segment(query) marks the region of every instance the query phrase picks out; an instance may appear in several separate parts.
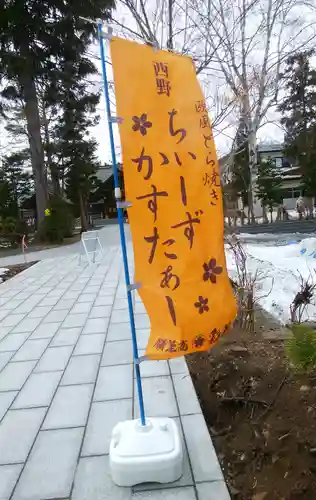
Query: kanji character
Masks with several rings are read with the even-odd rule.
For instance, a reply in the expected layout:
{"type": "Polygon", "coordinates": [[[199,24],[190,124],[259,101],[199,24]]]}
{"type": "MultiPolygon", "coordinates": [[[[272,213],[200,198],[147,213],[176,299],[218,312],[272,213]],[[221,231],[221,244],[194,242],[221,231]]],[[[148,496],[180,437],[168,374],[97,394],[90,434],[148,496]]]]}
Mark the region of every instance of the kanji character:
{"type": "Polygon", "coordinates": [[[168,345],[168,347],[166,349],[167,352],[177,352],[177,342],[174,340],[169,340],[168,345]]]}
{"type": "Polygon", "coordinates": [[[212,331],[209,335],[209,340],[210,344],[214,344],[216,341],[217,343],[217,341],[220,336],[220,330],[219,332],[216,328],[212,330],[212,331]]]}
{"type": "Polygon", "coordinates": [[[204,187],[206,185],[210,185],[210,180],[211,182],[210,175],[207,173],[206,172],[203,178],[204,187]]]}
{"type": "Polygon", "coordinates": [[[223,334],[227,332],[230,326],[230,324],[226,324],[224,325],[223,334]]]}
{"type": "Polygon", "coordinates": [[[168,340],[166,339],[158,338],[153,346],[156,350],[163,351],[164,351],[165,348],[168,342],[168,340]]]}
{"type": "Polygon", "coordinates": [[[156,83],[157,91],[158,95],[166,94],[169,98],[170,95],[171,87],[170,81],[162,78],[158,78],[156,79],[156,83]]]}
{"type": "Polygon", "coordinates": [[[172,273],[172,269],[173,269],[171,265],[170,265],[161,273],[160,274],[164,277],[161,281],[160,286],[162,288],[170,288],[169,283],[173,281],[174,281],[174,285],[172,289],[172,291],[176,290],[179,286],[180,284],[180,280],[178,276],[172,273]]]}
{"type": "Polygon", "coordinates": [[[158,192],[156,187],[155,185],[151,185],[152,189],[153,189],[152,193],[146,194],[147,195],[138,196],[136,199],[138,200],[150,198],[152,198],[148,200],[148,206],[149,210],[153,213],[154,217],[154,222],[156,221],[157,217],[158,206],[157,199],[159,197],[167,197],[168,195],[167,191],[162,191],[158,192]]]}
{"type": "Polygon", "coordinates": [[[189,240],[190,244],[190,249],[192,248],[194,236],[195,234],[194,228],[194,224],[200,224],[200,220],[199,215],[203,214],[203,211],[199,211],[195,212],[196,217],[192,219],[192,215],[188,212],[186,212],[187,218],[188,219],[170,227],[174,228],[178,228],[184,226],[188,226],[184,228],[184,233],[185,237],[189,240]]]}
{"type": "Polygon", "coordinates": [[[213,168],[213,169],[210,180],[211,181],[210,184],[211,186],[220,187],[220,182],[218,185],[217,182],[218,178],[220,177],[218,172],[217,172],[215,168],[213,168]]]}
{"type": "Polygon", "coordinates": [[[167,303],[170,315],[174,325],[176,326],[176,314],[173,301],[171,297],[169,296],[165,296],[167,303]]]}
{"type": "Polygon", "coordinates": [[[167,63],[159,62],[153,62],[154,69],[156,77],[158,77],[160,76],[168,78],[169,76],[168,68],[168,64],[167,63]]]}
{"type": "Polygon", "coordinates": [[[193,339],[192,344],[192,346],[195,348],[199,348],[204,346],[206,340],[204,336],[202,335],[198,335],[193,339]]]}
{"type": "Polygon", "coordinates": [[[182,340],[179,342],[179,346],[178,350],[184,352],[188,351],[188,341],[186,340],[182,340]]]}
{"type": "MultiPolygon", "coordinates": [[[[173,239],[169,239],[163,242],[163,246],[168,246],[168,247],[174,244],[175,242],[175,240],[173,239]]],[[[170,259],[175,260],[173,259],[177,259],[177,255],[173,253],[164,252],[165,256],[170,259]]]]}
{"type": "Polygon", "coordinates": [[[185,180],[183,176],[180,176],[180,182],[181,196],[183,205],[186,206],[187,204],[187,196],[186,191],[185,180]]]}
{"type": "Polygon", "coordinates": [[[205,101],[201,100],[199,101],[197,101],[195,105],[196,112],[198,113],[202,112],[206,112],[207,110],[205,101]]]}
{"type": "Polygon", "coordinates": [[[200,127],[203,128],[208,128],[206,127],[210,128],[210,124],[208,115],[203,115],[202,117],[201,115],[200,122],[200,127]]]}
{"type": "Polygon", "coordinates": [[[153,236],[145,237],[144,238],[148,243],[152,243],[152,246],[148,262],[151,264],[152,263],[154,258],[157,245],[157,244],[159,237],[158,231],[156,227],[154,227],[154,232],[153,236]]]}
{"type": "Polygon", "coordinates": [[[142,148],[141,154],[139,158],[132,159],[133,162],[138,164],[137,170],[140,172],[142,171],[144,162],[146,161],[148,165],[148,171],[146,175],[144,177],[145,180],[149,180],[152,174],[153,170],[153,161],[151,157],[144,154],[146,148],[142,148]]]}
{"type": "Polygon", "coordinates": [[[181,136],[179,140],[178,139],[177,144],[183,141],[187,134],[186,130],[182,128],[183,129],[179,129],[175,130],[174,127],[174,116],[178,113],[174,108],[172,111],[168,113],[170,117],[169,120],[169,132],[172,137],[174,137],[180,134],[181,136]]]}

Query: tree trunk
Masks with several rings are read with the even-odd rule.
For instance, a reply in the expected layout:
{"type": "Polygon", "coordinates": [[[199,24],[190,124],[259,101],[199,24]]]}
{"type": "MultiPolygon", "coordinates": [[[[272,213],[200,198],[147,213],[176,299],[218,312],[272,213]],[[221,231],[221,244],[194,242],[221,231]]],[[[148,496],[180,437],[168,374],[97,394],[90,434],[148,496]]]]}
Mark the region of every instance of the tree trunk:
{"type": "Polygon", "coordinates": [[[241,226],[244,226],[244,220],[245,216],[244,209],[244,205],[242,205],[242,208],[240,210],[240,220],[241,226]]]}
{"type": "Polygon", "coordinates": [[[174,23],[173,14],[173,1],[175,0],[168,0],[168,33],[167,48],[171,51],[173,48],[173,21],[174,23]]]}
{"type": "Polygon", "coordinates": [[[86,214],[86,208],[85,204],[81,190],[79,190],[79,197],[80,211],[81,229],[82,232],[86,232],[88,229],[88,222],[86,214]]]}
{"type": "Polygon", "coordinates": [[[248,198],[248,223],[255,223],[255,219],[254,212],[253,202],[255,186],[253,180],[253,173],[254,167],[256,163],[256,135],[251,131],[248,137],[249,159],[249,175],[248,198]]]}
{"type": "Polygon", "coordinates": [[[48,123],[46,115],[45,106],[43,103],[42,108],[42,115],[44,127],[44,134],[46,146],[46,150],[48,166],[50,170],[53,188],[54,194],[60,196],[61,192],[58,171],[56,167],[53,162],[52,155],[50,147],[50,141],[48,123]]]}
{"type": "Polygon", "coordinates": [[[268,223],[269,222],[268,219],[266,211],[266,208],[263,204],[262,208],[263,216],[263,221],[264,223],[268,223]]]}
{"type": "Polygon", "coordinates": [[[65,173],[64,160],[62,156],[61,161],[61,173],[62,171],[61,178],[61,193],[63,197],[65,193],[65,187],[66,189],[65,182],[65,173]]]}
{"type": "Polygon", "coordinates": [[[20,79],[25,103],[25,112],[30,150],[32,169],[34,177],[36,197],[37,219],[37,227],[38,229],[45,216],[45,210],[47,207],[47,181],[44,160],[44,152],[42,143],[39,110],[35,84],[34,79],[26,74],[22,74],[20,79]]]}
{"type": "Polygon", "coordinates": [[[313,213],[314,201],[312,197],[306,197],[305,200],[305,205],[307,209],[308,215],[309,218],[313,218],[313,213]]]}

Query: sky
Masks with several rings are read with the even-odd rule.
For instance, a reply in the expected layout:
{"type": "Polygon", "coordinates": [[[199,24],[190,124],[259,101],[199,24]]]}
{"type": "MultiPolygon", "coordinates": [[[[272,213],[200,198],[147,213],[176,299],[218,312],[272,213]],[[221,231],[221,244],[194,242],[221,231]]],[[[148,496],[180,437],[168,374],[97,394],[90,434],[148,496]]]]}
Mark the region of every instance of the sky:
{"type": "MultiPolygon", "coordinates": [[[[108,128],[105,106],[101,70],[100,54],[98,41],[91,45],[89,52],[100,74],[94,77],[95,87],[101,91],[101,99],[98,108],[98,113],[101,119],[99,124],[90,131],[97,141],[98,145],[97,153],[101,162],[111,163],[111,157],[108,128]]],[[[221,125],[219,129],[214,129],[214,135],[217,151],[219,157],[227,153],[230,149],[237,126],[239,117],[232,112],[225,121],[221,125]]],[[[283,138],[283,132],[278,123],[279,116],[273,109],[268,112],[269,123],[258,130],[257,139],[258,142],[282,142],[283,138]]],[[[0,154],[11,149],[10,138],[8,138],[4,130],[4,124],[0,122],[0,154]]],[[[108,42],[105,42],[105,49],[108,62],[107,66],[108,76],[111,87],[112,112],[115,116],[114,98],[112,80],[112,75],[108,42]]],[[[117,125],[114,125],[114,131],[117,159],[117,161],[121,161],[120,142],[117,125]]],[[[118,18],[124,25],[126,19],[128,19],[129,24],[133,29],[137,29],[132,23],[130,14],[124,12],[116,11],[118,18]]],[[[208,89],[208,94],[212,95],[212,90],[217,87],[216,76],[209,74],[207,82],[208,89]]],[[[114,34],[118,35],[121,34],[114,30],[114,34]]],[[[212,122],[212,111],[209,116],[212,122]]],[[[215,89],[213,94],[215,96],[215,89]]]]}
{"type": "MultiPolygon", "coordinates": [[[[272,1],[273,12],[278,12],[269,46],[268,65],[272,64],[269,74],[269,80],[272,86],[276,75],[274,63],[279,49],[281,54],[294,52],[300,46],[302,51],[309,48],[306,44],[306,37],[315,35],[315,9],[310,16],[311,9],[294,0],[272,1]]],[[[185,50],[187,54],[195,56],[212,53],[206,35],[208,31],[205,22],[205,10],[209,4],[214,8],[218,5],[219,0],[210,0],[211,3],[196,0],[185,2],[175,0],[173,13],[174,45],[178,52],[185,50]]],[[[252,76],[260,74],[262,62],[265,56],[267,10],[270,0],[258,0],[247,14],[245,27],[246,47],[248,43],[248,51],[246,64],[250,83],[252,76]]],[[[218,92],[230,101],[232,95],[226,83],[219,61],[225,52],[223,28],[221,21],[217,24],[215,10],[212,19],[215,24],[212,37],[219,30],[215,44],[219,42],[218,60],[213,59],[200,79],[202,88],[209,104],[218,92]]],[[[168,12],[168,2],[164,0],[145,0],[145,7],[150,26],[159,42],[160,46],[166,47],[168,12]]],[[[244,5],[252,5],[252,0],[220,0],[225,10],[225,20],[231,41],[236,40],[234,51],[235,62],[239,65],[241,28],[238,20],[239,10],[244,5]]],[[[218,127],[214,127],[213,131],[217,152],[219,157],[229,152],[237,129],[239,117],[237,110],[230,113],[218,127]]],[[[117,21],[111,26],[115,35],[136,39],[139,29],[133,17],[123,1],[118,0],[114,17],[117,21]]],[[[284,133],[280,125],[280,117],[275,108],[270,108],[264,118],[267,123],[260,128],[257,134],[257,142],[283,142],[284,133]]],[[[102,95],[100,109],[102,118],[100,123],[93,132],[99,144],[98,152],[102,161],[110,161],[109,145],[106,121],[104,115],[105,103],[102,95]]],[[[116,151],[120,156],[119,136],[116,129],[115,134],[116,151]]],[[[128,0],[134,4],[141,14],[138,0],[128,0]]],[[[93,47],[94,56],[98,57],[98,44],[93,47]]],[[[108,46],[106,41],[107,60],[111,61],[108,46]]],[[[112,79],[111,66],[108,65],[110,81],[112,79]]],[[[225,59],[227,68],[231,59],[225,59]]],[[[211,105],[210,120],[213,121],[211,105]]],[[[94,60],[100,68],[99,61],[94,60]]],[[[279,96],[282,100],[282,91],[279,96]]]]}
{"type": "MultiPolygon", "coordinates": [[[[111,156],[108,127],[104,94],[103,87],[103,80],[101,70],[100,51],[98,43],[91,47],[91,53],[93,53],[93,60],[99,72],[99,76],[96,79],[96,87],[102,91],[100,103],[98,107],[98,112],[101,118],[99,124],[91,130],[92,134],[96,139],[98,143],[98,155],[102,163],[111,163],[111,156]]],[[[219,130],[214,130],[214,136],[218,158],[229,152],[236,127],[237,121],[236,116],[230,116],[228,121],[224,122],[221,126],[219,130]]],[[[261,128],[258,132],[257,138],[258,142],[282,142],[284,135],[280,127],[277,123],[279,118],[277,113],[271,111],[269,119],[276,123],[269,123],[261,128]]],[[[104,42],[107,64],[107,73],[108,79],[111,89],[111,108],[113,116],[115,116],[115,98],[113,92],[113,80],[109,47],[109,41],[104,42]]],[[[116,149],[117,161],[121,162],[121,155],[120,140],[117,125],[114,125],[114,132],[116,149]]],[[[210,113],[210,118],[212,121],[212,113],[210,113]]]]}

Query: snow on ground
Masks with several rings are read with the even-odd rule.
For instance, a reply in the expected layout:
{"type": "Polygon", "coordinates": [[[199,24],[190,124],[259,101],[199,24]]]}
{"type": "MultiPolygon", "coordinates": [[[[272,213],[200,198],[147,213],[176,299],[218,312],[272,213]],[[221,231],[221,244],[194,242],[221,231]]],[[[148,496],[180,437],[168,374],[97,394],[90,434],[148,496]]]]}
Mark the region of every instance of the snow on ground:
{"type": "Polygon", "coordinates": [[[5,274],[8,270],[7,268],[0,268],[0,282],[1,284],[3,280],[2,280],[1,276],[5,274]]]}
{"type": "Polygon", "coordinates": [[[277,246],[288,244],[288,243],[299,242],[302,240],[314,236],[309,233],[291,233],[285,233],[281,234],[277,233],[260,233],[256,234],[246,233],[242,233],[238,234],[238,238],[243,242],[266,243],[270,245],[279,245],[277,246]]]}
{"type": "MultiPolygon", "coordinates": [[[[306,280],[309,276],[316,284],[316,238],[307,238],[297,243],[293,237],[292,241],[285,245],[281,246],[277,244],[273,245],[260,244],[253,244],[245,243],[244,248],[248,257],[247,262],[249,273],[254,274],[258,269],[259,277],[256,293],[259,305],[262,307],[284,324],[290,321],[290,305],[295,295],[299,290],[301,276],[306,280]]],[[[232,253],[227,249],[226,254],[228,271],[233,278],[235,274],[234,270],[235,266],[232,253]]],[[[307,307],[304,319],[316,320],[316,295],[315,302],[307,307]]]]}

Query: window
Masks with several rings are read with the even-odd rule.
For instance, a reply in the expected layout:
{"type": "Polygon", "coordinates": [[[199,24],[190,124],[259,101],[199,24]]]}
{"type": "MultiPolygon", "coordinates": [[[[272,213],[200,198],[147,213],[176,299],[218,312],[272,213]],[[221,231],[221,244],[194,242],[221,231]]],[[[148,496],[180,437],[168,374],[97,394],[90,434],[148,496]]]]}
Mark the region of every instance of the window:
{"type": "Polygon", "coordinates": [[[283,189],[281,190],[281,194],[283,199],[290,199],[288,198],[292,199],[293,197],[293,195],[292,188],[288,188],[290,189],[283,189]]]}
{"type": "Polygon", "coordinates": [[[293,196],[294,198],[298,198],[302,195],[301,190],[294,188],[293,189],[293,196]]]}
{"type": "Polygon", "coordinates": [[[300,197],[301,195],[301,191],[300,189],[295,187],[296,188],[290,188],[286,189],[286,188],[281,190],[282,198],[285,199],[296,199],[300,197]]]}
{"type": "Polygon", "coordinates": [[[283,159],[282,157],[282,167],[285,168],[289,168],[291,167],[291,163],[290,163],[289,159],[284,157],[283,159]]]}

